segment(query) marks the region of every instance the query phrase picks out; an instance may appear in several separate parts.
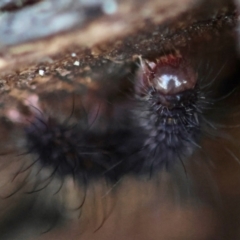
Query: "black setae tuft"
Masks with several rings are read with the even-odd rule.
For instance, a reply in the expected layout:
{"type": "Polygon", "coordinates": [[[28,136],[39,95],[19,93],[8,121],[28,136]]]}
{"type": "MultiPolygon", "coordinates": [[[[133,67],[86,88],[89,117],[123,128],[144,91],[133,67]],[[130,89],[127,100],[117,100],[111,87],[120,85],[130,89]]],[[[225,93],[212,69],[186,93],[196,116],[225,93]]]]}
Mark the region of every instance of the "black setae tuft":
{"type": "Polygon", "coordinates": [[[144,150],[146,153],[148,159],[153,159],[146,165],[153,165],[150,167],[157,168],[165,166],[166,168],[173,163],[176,159],[181,160],[191,155],[198,143],[200,135],[201,114],[201,106],[199,103],[199,92],[197,86],[193,89],[189,90],[173,95],[163,95],[156,91],[151,90],[147,99],[141,101],[139,111],[137,111],[137,115],[139,115],[139,119],[140,124],[145,130],[147,136],[144,145],[144,150]]]}

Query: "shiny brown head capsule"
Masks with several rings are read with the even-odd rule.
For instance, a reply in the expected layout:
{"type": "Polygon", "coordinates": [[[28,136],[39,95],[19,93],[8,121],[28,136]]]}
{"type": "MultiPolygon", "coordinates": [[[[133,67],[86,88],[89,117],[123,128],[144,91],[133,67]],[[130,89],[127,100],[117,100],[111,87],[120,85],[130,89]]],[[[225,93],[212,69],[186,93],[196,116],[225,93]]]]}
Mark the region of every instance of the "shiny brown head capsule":
{"type": "Polygon", "coordinates": [[[193,89],[195,87],[197,80],[197,75],[193,69],[187,61],[178,53],[174,55],[171,54],[164,56],[154,60],[155,61],[144,60],[140,58],[141,69],[138,73],[138,81],[136,84],[136,92],[142,96],[146,95],[146,89],[153,89],[160,94],[165,95],[173,95],[178,94],[184,91],[193,89]]]}

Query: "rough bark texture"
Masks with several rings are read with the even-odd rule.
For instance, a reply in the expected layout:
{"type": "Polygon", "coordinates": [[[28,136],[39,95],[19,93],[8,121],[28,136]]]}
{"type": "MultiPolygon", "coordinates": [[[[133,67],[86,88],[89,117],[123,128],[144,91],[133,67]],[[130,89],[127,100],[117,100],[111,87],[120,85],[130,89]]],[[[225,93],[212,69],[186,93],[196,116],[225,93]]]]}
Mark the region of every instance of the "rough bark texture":
{"type": "MultiPolygon", "coordinates": [[[[42,83],[48,82],[49,86],[59,80],[56,74],[71,80],[79,78],[79,74],[86,76],[94,66],[104,66],[104,62],[123,63],[127,61],[133,61],[138,56],[144,56],[157,55],[164,50],[171,49],[173,45],[177,47],[186,46],[191,38],[205,39],[212,35],[219,35],[220,27],[233,28],[235,21],[232,4],[227,1],[213,1],[204,3],[186,0],[178,1],[140,1],[136,0],[115,2],[111,1],[82,1],[41,1],[29,6],[23,6],[12,11],[6,11],[1,15],[0,28],[0,84],[0,90],[15,95],[14,90],[33,90],[40,91],[42,83]],[[113,4],[114,12],[107,15],[104,5],[113,4]],[[67,19],[68,14],[74,21],[67,19]]],[[[104,71],[102,71],[102,79],[104,79],[104,71]]],[[[79,82],[86,81],[81,78],[79,82]]]]}
{"type": "Polygon", "coordinates": [[[184,11],[192,3],[188,0],[185,0],[178,3],[174,1],[136,1],[138,0],[124,1],[126,0],[116,2],[113,0],[91,1],[78,0],[56,1],[41,1],[29,6],[23,7],[14,11],[5,11],[0,17],[0,43],[2,55],[0,67],[5,68],[10,62],[14,63],[28,59],[32,60],[48,54],[58,53],[60,49],[66,48],[72,45],[83,47],[90,46],[104,42],[117,41],[143,28],[149,23],[153,23],[157,24],[184,11]],[[9,45],[20,45],[18,46],[9,48],[9,45]],[[35,42],[30,41],[35,40],[35,42]]]}

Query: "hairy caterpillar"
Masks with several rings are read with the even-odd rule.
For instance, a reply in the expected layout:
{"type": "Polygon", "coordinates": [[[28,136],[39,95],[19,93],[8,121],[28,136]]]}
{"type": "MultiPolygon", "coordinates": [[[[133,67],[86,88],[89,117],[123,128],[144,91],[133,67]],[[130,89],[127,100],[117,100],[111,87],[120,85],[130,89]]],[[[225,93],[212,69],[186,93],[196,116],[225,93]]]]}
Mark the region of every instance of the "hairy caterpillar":
{"type": "MultiPolygon", "coordinates": [[[[80,120],[75,120],[75,124],[70,124],[71,116],[62,123],[51,117],[47,117],[37,106],[32,106],[35,114],[26,126],[27,150],[31,153],[35,153],[38,162],[45,167],[50,167],[60,176],[72,175],[79,180],[101,177],[111,181],[116,182],[124,176],[135,173],[148,175],[155,169],[167,168],[176,162],[188,157],[192,154],[198,143],[201,132],[201,117],[208,106],[204,101],[205,97],[202,93],[197,74],[192,67],[180,54],[180,53],[165,55],[152,61],[140,59],[140,65],[133,77],[132,95],[137,99],[131,101],[130,97],[124,100],[130,104],[122,107],[112,103],[112,108],[116,108],[117,116],[111,116],[104,128],[100,131],[104,115],[109,114],[100,109],[96,110],[81,109],[88,115],[95,115],[93,122],[84,123],[80,120]],[[95,128],[91,129],[93,123],[95,128]],[[121,146],[124,141],[124,147],[121,146]]],[[[79,98],[88,105],[89,98],[99,99],[93,94],[79,98]]],[[[91,104],[96,105],[97,101],[91,104]]],[[[106,107],[98,106],[103,109],[106,107]]]]}
{"type": "Polygon", "coordinates": [[[152,165],[153,169],[162,164],[168,166],[178,158],[179,162],[183,158],[191,154],[194,148],[193,145],[197,145],[197,137],[198,133],[201,129],[198,115],[202,113],[200,102],[202,97],[197,85],[197,74],[179,53],[175,55],[172,54],[161,57],[153,62],[145,61],[141,60],[140,64],[142,68],[138,74],[137,91],[138,96],[147,102],[140,114],[141,124],[146,127],[149,136],[145,142],[146,148],[149,148],[149,152],[155,152],[151,158],[157,163],[152,165]]]}
{"type": "MultiPolygon", "coordinates": [[[[232,126],[227,122],[233,106],[238,106],[234,92],[238,83],[237,76],[234,76],[237,62],[234,46],[235,42],[221,36],[221,41],[204,42],[202,38],[196,43],[193,39],[188,47],[171,46],[162,50],[143,54],[139,65],[139,57],[135,62],[132,70],[132,62],[124,64],[122,68],[114,62],[108,61],[99,66],[92,66],[90,77],[95,80],[86,85],[87,94],[76,84],[77,78],[73,73],[78,72],[77,64],[65,71],[68,75],[61,74],[61,83],[65,84],[69,82],[76,90],[73,95],[66,91],[50,91],[44,94],[39,94],[39,105],[34,103],[25,104],[21,115],[16,115],[19,109],[6,114],[17,127],[16,119],[20,118],[21,139],[28,141],[22,148],[33,155],[31,164],[37,161],[42,168],[40,174],[46,170],[51,169],[50,173],[57,173],[60,178],[65,180],[66,175],[80,180],[80,190],[91,195],[91,187],[102,178],[106,178],[115,183],[101,195],[97,195],[93,198],[96,202],[89,203],[80,196],[79,205],[84,201],[83,210],[88,215],[92,211],[92,219],[97,218],[97,211],[92,210],[101,200],[105,206],[109,190],[119,202],[113,209],[113,214],[106,213],[107,219],[102,226],[100,220],[90,231],[94,230],[100,225],[99,233],[101,237],[107,239],[115,237],[123,238],[124,233],[116,235],[117,229],[126,229],[126,225],[131,225],[132,232],[128,235],[130,239],[137,232],[141,232],[143,240],[150,238],[149,229],[153,229],[152,233],[156,239],[173,237],[181,239],[206,239],[210,236],[216,236],[212,222],[216,222],[214,208],[208,201],[209,181],[202,183],[203,175],[207,174],[204,165],[205,161],[219,166],[219,160],[218,151],[223,158],[223,162],[237,156],[236,150],[233,146],[231,136],[229,140],[220,127],[232,126]],[[187,146],[177,139],[173,141],[166,137],[171,146],[165,151],[156,154],[162,158],[155,158],[153,144],[160,146],[166,141],[156,139],[156,129],[159,125],[163,131],[167,131],[163,123],[151,124],[140,115],[147,111],[155,117],[155,110],[151,108],[157,97],[161,96],[161,104],[166,102],[166,95],[161,95],[163,91],[149,75],[156,72],[153,66],[152,73],[146,73],[150,81],[146,81],[144,74],[159,57],[163,60],[163,56],[168,60],[173,57],[174,61],[182,56],[190,62],[191,76],[197,74],[198,82],[194,81],[185,87],[176,88],[177,80],[174,87],[169,90],[176,99],[181,92],[189,106],[189,96],[185,94],[185,90],[190,90],[194,98],[193,104],[199,103],[199,96],[206,96],[205,102],[201,104],[202,112],[197,112],[200,120],[198,125],[195,117],[187,120],[193,122],[192,133],[186,136],[194,143],[187,146]],[[182,235],[177,231],[170,230],[176,215],[181,216],[179,222],[183,222],[189,211],[193,214],[189,218],[196,221],[192,226],[187,220],[185,226],[190,226],[186,232],[182,235]],[[151,180],[134,183],[136,176],[144,174],[150,175],[151,180]],[[89,153],[89,145],[99,154],[96,158],[90,150],[91,156],[86,158],[82,153],[89,153]],[[78,176],[79,171],[91,184],[87,184],[87,191],[83,187],[82,176],[78,176]],[[79,168],[77,160],[72,162],[73,156],[78,154],[78,160],[86,159],[79,168]],[[58,163],[62,156],[67,156],[66,164],[58,163]],[[194,173],[202,175],[193,184],[194,173]],[[123,180],[129,174],[134,176],[134,180],[123,180]],[[83,145],[82,150],[76,153],[76,148],[78,144],[83,145]],[[50,133],[53,143],[45,139],[50,133]],[[190,184],[194,186],[189,190],[197,192],[188,194],[190,184]],[[106,72],[110,75],[102,78],[102,72],[106,72]],[[201,236],[199,229],[204,227],[205,231],[201,236]],[[172,147],[179,151],[180,156],[173,151],[172,147]],[[166,171],[162,168],[162,164],[168,166],[166,171]],[[230,62],[226,61],[225,56],[230,56],[230,62]],[[168,159],[163,164],[159,159],[168,159]],[[168,221],[162,216],[171,216],[168,221]],[[205,218],[207,226],[201,224],[205,218]],[[50,150],[53,145],[56,151],[50,150]],[[152,175],[153,171],[160,174],[152,175]],[[22,116],[27,121],[23,123],[22,116]],[[56,165],[60,165],[55,172],[56,165]],[[182,163],[186,169],[185,174],[182,163]],[[112,234],[110,229],[115,229],[112,234]],[[180,53],[176,54],[176,48],[180,53]],[[70,145],[71,140],[74,147],[70,145]],[[153,92],[148,91],[152,88],[153,92]],[[224,150],[227,146],[228,151],[224,150]]],[[[171,118],[174,111],[165,113],[172,132],[175,117],[171,118]]],[[[39,190],[40,194],[49,187],[43,183],[43,187],[33,189],[32,195],[39,190]]],[[[85,239],[90,239],[95,237],[88,233],[75,237],[85,239]]],[[[49,81],[48,89],[57,87],[49,81]]],[[[182,69],[182,65],[178,65],[176,76],[182,69]]],[[[194,117],[196,109],[190,105],[194,117]]],[[[178,131],[185,133],[181,124],[178,131]]],[[[185,107],[179,112],[185,116],[185,107]]],[[[21,153],[22,163],[26,155],[21,153]]],[[[163,65],[159,65],[159,69],[163,69],[163,65]]],[[[176,228],[182,229],[179,224],[176,228]]],[[[95,238],[99,237],[96,232],[95,238]]]]}

